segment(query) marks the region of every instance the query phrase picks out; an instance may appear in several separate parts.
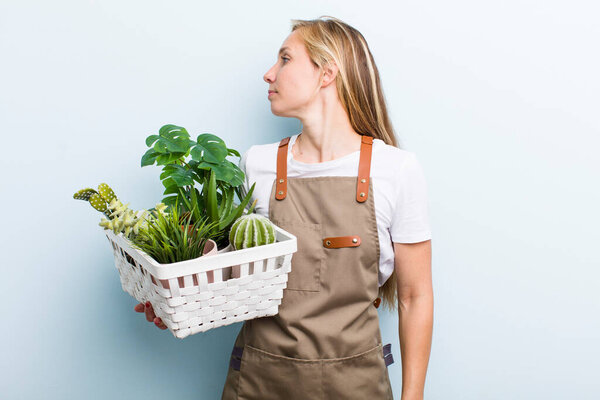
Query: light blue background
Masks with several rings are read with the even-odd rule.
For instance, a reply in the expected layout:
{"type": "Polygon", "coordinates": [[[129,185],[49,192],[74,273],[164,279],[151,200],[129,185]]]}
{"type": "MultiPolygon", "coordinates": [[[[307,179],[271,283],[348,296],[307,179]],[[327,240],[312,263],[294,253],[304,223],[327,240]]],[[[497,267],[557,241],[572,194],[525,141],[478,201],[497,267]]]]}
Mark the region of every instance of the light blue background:
{"type": "MultiPolygon", "coordinates": [[[[400,1],[208,2],[186,1],[0,1],[0,119],[2,130],[2,308],[0,397],[4,399],[218,399],[224,382],[231,348],[241,323],[180,339],[154,327],[132,309],[137,301],[122,291],[108,242],[98,224],[100,214],[70,196],[78,189],[107,182],[136,209],[151,207],[162,198],[158,167],[139,168],[145,138],[167,123],[182,125],[194,135],[210,131],[243,153],[251,144],[272,142],[299,131],[300,123],[271,115],[263,75],[275,61],[277,50],[289,32],[290,19],[334,15],[359,29],[368,41],[379,68],[391,116],[403,147],[417,154],[426,172],[433,234],[434,332],[425,399],[599,399],[600,337],[599,177],[600,79],[598,5],[590,1],[400,1]]],[[[401,372],[397,316],[380,310],[383,340],[391,344],[396,361],[389,370],[396,399],[401,397],[401,372]]]]}

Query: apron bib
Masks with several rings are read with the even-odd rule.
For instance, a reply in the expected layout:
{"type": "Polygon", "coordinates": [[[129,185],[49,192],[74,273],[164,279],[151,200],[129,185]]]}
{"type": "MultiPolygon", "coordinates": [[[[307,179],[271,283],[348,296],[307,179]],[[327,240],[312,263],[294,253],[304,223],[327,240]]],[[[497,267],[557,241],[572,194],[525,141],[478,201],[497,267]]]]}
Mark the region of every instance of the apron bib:
{"type": "Polygon", "coordinates": [[[280,141],[277,158],[277,176],[272,186],[268,217],[273,223],[296,236],[298,250],[292,257],[292,267],[277,315],[246,320],[236,339],[221,400],[264,400],[393,399],[387,366],[393,362],[389,344],[382,346],[378,314],[378,268],[380,252],[370,168],[373,137],[362,135],[358,176],[331,176],[287,179],[288,136],[280,141]]]}

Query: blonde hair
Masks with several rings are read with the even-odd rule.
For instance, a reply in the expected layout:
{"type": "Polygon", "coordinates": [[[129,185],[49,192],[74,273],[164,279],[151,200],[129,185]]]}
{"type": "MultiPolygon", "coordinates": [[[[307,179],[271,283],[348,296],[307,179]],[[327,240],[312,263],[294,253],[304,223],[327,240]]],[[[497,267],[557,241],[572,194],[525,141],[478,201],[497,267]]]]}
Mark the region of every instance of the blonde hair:
{"type": "MultiPolygon", "coordinates": [[[[400,147],[397,142],[392,124],[389,117],[377,67],[365,39],[359,31],[340,20],[330,16],[322,16],[318,19],[308,20],[292,19],[292,32],[297,31],[298,35],[303,42],[310,58],[315,65],[321,68],[332,62],[338,66],[338,74],[335,82],[339,98],[348,115],[352,127],[357,133],[374,137],[383,141],[389,145],[400,147]]],[[[379,296],[382,300],[382,304],[386,306],[391,310],[397,310],[397,279],[395,270],[383,286],[379,288],[379,296]]]]}

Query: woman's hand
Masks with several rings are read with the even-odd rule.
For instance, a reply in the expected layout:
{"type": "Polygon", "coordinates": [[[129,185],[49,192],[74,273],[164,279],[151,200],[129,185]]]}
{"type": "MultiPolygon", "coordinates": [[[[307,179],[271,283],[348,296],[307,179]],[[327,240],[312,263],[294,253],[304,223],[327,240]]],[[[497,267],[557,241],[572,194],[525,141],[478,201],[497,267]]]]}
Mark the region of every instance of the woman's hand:
{"type": "Polygon", "coordinates": [[[134,308],[135,311],[141,313],[145,313],[146,318],[148,322],[154,322],[155,325],[162,330],[167,329],[167,326],[163,323],[162,318],[156,317],[151,304],[148,300],[145,304],[141,303],[137,304],[134,308]]]}

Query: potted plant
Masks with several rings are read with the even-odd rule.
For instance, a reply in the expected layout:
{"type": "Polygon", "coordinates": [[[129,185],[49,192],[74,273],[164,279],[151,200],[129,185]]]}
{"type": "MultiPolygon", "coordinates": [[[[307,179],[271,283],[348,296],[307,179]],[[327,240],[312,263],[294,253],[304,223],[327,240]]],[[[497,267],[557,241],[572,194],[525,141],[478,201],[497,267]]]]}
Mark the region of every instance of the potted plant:
{"type": "Polygon", "coordinates": [[[175,125],[164,125],[157,135],[151,135],[145,140],[149,148],[142,158],[142,166],[155,164],[163,167],[160,177],[166,197],[152,209],[135,211],[121,201],[106,183],[100,184],[97,189],[85,188],[76,192],[73,197],[87,202],[103,215],[100,222],[110,243],[123,290],[141,302],[151,302],[156,313],[175,336],[179,338],[243,320],[277,314],[291,267],[291,257],[297,249],[296,237],[271,223],[268,219],[253,213],[256,202],[246,209],[254,189],[254,183],[244,197],[241,188],[245,175],[237,166],[226,159],[228,155],[240,155],[236,150],[227,148],[224,142],[215,135],[203,133],[193,142],[185,129],[175,125]],[[236,194],[242,203],[234,204],[236,194]]]}
{"type": "MultiPolygon", "coordinates": [[[[183,214],[190,213],[194,222],[207,216],[209,222],[218,222],[208,235],[216,241],[219,250],[229,245],[228,235],[232,224],[243,214],[255,187],[254,182],[246,195],[242,196],[241,187],[244,180],[244,174],[237,165],[225,158],[230,155],[241,156],[237,150],[228,148],[223,140],[217,136],[209,133],[200,134],[195,141],[190,139],[190,135],[185,128],[170,123],[161,127],[158,134],[147,136],[146,144],[149,148],[141,158],[141,167],[155,164],[163,167],[160,178],[165,189],[163,203],[170,206],[176,203],[183,214]],[[234,204],[234,193],[242,202],[238,205],[234,204]],[[196,188],[196,184],[200,184],[201,189],[196,188]]],[[[252,213],[256,202],[254,202],[247,213],[252,213]]]]}

